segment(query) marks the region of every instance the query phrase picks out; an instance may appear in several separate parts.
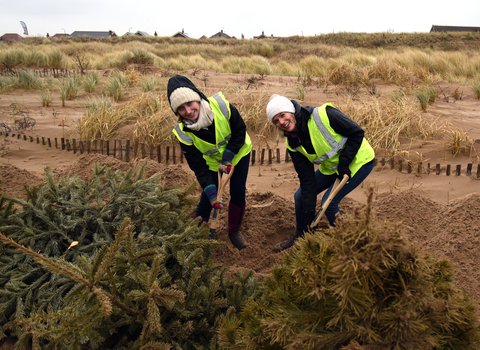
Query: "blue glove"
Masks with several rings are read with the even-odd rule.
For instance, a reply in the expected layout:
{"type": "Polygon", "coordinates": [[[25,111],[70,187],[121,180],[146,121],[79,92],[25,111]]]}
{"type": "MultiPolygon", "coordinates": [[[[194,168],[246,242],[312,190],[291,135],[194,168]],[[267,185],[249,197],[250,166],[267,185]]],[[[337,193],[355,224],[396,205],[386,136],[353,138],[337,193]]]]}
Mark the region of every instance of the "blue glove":
{"type": "Polygon", "coordinates": [[[227,166],[228,164],[232,165],[233,158],[234,158],[236,154],[231,151],[227,149],[226,148],[223,154],[222,160],[222,164],[227,166]]]}
{"type": "Polygon", "coordinates": [[[213,208],[217,209],[221,209],[221,204],[217,202],[217,189],[215,185],[213,184],[209,184],[211,185],[206,186],[204,190],[205,193],[210,201],[213,208]]]}

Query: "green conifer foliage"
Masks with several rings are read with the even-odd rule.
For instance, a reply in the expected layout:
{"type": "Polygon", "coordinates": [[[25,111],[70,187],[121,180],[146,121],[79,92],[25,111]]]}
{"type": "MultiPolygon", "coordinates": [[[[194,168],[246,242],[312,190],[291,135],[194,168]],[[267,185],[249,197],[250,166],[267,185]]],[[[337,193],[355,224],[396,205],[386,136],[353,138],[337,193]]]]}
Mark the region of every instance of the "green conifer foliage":
{"type": "Polygon", "coordinates": [[[226,349],[307,349],[378,350],[399,349],[412,350],[435,349],[480,349],[480,331],[477,304],[453,284],[454,272],[451,264],[444,260],[437,260],[415,248],[403,235],[402,227],[388,222],[372,221],[370,212],[372,196],[365,210],[339,223],[334,231],[318,230],[313,234],[308,234],[296,244],[293,251],[284,256],[282,265],[275,268],[271,276],[266,278],[259,291],[248,301],[240,314],[230,309],[220,326],[220,345],[226,349]]]}
{"type": "Polygon", "coordinates": [[[189,190],[163,188],[158,182],[158,175],[144,180],[145,163],[139,173],[114,171],[107,167],[93,166],[93,178],[86,183],[77,177],[63,178],[56,182],[50,169],[46,168],[47,184],[39,188],[30,189],[26,200],[4,197],[0,198],[0,274],[0,314],[1,336],[15,336],[19,338],[17,349],[31,344],[38,349],[216,349],[216,325],[229,308],[238,309],[254,289],[256,282],[251,273],[243,274],[235,281],[225,278],[225,267],[212,263],[207,253],[220,243],[209,239],[207,226],[198,227],[199,220],[188,220],[192,207],[189,190]]]}

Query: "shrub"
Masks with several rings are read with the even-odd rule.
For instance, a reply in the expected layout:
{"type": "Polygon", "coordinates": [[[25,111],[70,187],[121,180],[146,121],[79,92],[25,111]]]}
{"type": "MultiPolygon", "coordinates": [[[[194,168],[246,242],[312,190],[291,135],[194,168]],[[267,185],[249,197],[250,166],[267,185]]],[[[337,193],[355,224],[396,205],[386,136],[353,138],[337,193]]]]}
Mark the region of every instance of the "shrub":
{"type": "Polygon", "coordinates": [[[339,223],[333,232],[326,230],[317,230],[314,234],[309,233],[295,244],[293,251],[285,254],[281,266],[277,266],[262,284],[261,289],[246,304],[238,316],[232,309],[220,325],[220,345],[225,349],[303,349],[307,350],[360,349],[404,350],[479,349],[480,339],[479,319],[475,302],[455,286],[453,266],[447,261],[435,259],[417,249],[407,238],[402,227],[369,217],[373,192],[371,189],[369,201],[364,211],[339,223]]]}

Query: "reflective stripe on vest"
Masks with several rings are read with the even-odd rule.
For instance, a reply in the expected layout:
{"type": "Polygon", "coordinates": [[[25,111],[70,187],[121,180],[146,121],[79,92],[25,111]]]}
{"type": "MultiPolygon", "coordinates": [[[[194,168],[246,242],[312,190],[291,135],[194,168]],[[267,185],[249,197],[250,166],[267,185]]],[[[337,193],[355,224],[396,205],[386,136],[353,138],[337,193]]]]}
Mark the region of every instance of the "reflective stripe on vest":
{"type": "MultiPolygon", "coordinates": [[[[331,158],[341,151],[346,142],[347,142],[348,138],[343,136],[339,143],[335,139],[326,128],[321,119],[319,112],[319,107],[315,107],[312,115],[315,123],[322,135],[331,147],[331,150],[327,153],[318,158],[313,161],[314,164],[321,164],[325,160],[331,158]]],[[[300,151],[298,147],[294,150],[300,151]]],[[[331,168],[336,170],[336,166],[331,168]]]]}

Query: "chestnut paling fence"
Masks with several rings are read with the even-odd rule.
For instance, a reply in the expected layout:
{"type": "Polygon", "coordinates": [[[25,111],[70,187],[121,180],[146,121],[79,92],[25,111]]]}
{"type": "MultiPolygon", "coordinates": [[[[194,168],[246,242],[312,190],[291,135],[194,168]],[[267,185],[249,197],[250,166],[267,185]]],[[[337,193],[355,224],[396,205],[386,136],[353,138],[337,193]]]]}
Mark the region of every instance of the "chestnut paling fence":
{"type": "MultiPolygon", "coordinates": [[[[135,159],[143,159],[147,158],[155,160],[159,163],[170,164],[184,163],[183,153],[179,146],[158,145],[154,146],[129,140],[96,140],[88,142],[78,141],[76,139],[56,138],[52,139],[44,137],[34,137],[21,133],[16,133],[0,132],[5,138],[9,137],[37,143],[52,148],[60,149],[70,152],[84,154],[102,154],[114,157],[124,161],[129,162],[135,159]]],[[[443,165],[437,163],[433,167],[431,163],[415,162],[401,158],[379,159],[375,158],[375,166],[381,166],[391,169],[396,169],[401,172],[414,173],[418,175],[425,174],[440,174],[460,176],[463,172],[465,176],[474,176],[480,179],[480,164],[478,164],[474,170],[473,163],[468,163],[464,169],[461,164],[454,165],[450,164],[443,165]]],[[[251,159],[251,165],[258,164],[271,164],[291,161],[287,150],[267,148],[263,148],[258,150],[252,148],[251,159]]]]}

